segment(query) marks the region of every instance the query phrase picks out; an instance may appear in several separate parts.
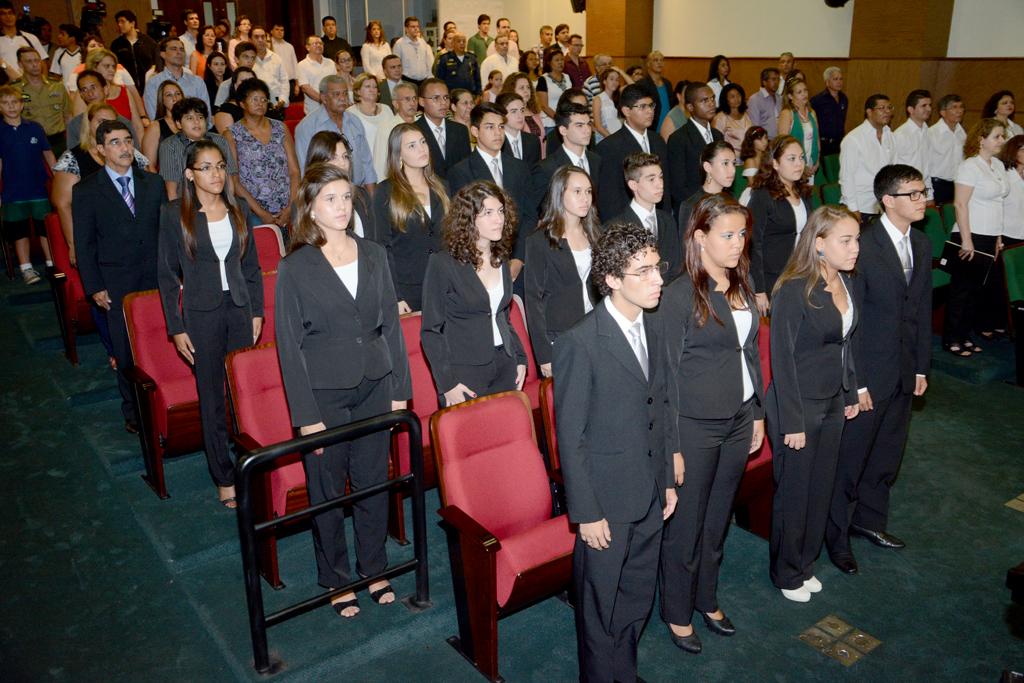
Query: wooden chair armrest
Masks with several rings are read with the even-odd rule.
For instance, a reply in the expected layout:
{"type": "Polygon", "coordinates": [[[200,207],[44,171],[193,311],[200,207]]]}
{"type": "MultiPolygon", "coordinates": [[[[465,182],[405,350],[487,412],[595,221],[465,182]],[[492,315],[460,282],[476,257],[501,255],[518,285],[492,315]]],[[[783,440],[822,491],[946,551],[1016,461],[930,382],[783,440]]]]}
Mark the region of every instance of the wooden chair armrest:
{"type": "Polygon", "coordinates": [[[232,440],[244,454],[264,447],[258,441],[246,432],[244,432],[233,435],[232,440]]]}
{"type": "Polygon", "coordinates": [[[130,383],[138,385],[141,391],[148,392],[152,392],[156,390],[156,382],[143,370],[139,367],[133,365],[123,371],[126,378],[130,383]]]}
{"type": "Polygon", "coordinates": [[[496,553],[501,547],[500,541],[490,532],[457,506],[449,505],[439,510],[438,513],[444,521],[456,530],[463,542],[469,542],[475,547],[488,552],[496,553]]]}

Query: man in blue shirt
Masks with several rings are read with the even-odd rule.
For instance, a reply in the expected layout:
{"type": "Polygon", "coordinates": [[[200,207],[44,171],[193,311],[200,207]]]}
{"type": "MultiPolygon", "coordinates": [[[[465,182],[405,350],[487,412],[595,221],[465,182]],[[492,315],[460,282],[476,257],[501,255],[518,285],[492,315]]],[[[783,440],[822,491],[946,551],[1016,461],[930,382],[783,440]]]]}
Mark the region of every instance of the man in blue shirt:
{"type": "Polygon", "coordinates": [[[160,41],[159,46],[160,55],[164,62],[164,69],[150,77],[145,85],[144,102],[148,117],[152,120],[156,120],[157,95],[160,85],[167,80],[173,80],[181,87],[185,97],[196,97],[203,100],[209,109],[210,105],[208,92],[204,80],[184,69],[185,50],[184,45],[180,39],[167,37],[160,41]]]}
{"type": "Polygon", "coordinates": [[[339,76],[325,76],[321,81],[319,89],[322,106],[302,119],[295,130],[295,147],[299,164],[304,170],[310,142],[315,134],[322,131],[334,131],[345,136],[351,145],[352,153],[352,179],[355,184],[364,186],[372,190],[377,181],[371,154],[362,123],[356,116],[344,116],[344,110],[348,107],[346,82],[339,76]]]}

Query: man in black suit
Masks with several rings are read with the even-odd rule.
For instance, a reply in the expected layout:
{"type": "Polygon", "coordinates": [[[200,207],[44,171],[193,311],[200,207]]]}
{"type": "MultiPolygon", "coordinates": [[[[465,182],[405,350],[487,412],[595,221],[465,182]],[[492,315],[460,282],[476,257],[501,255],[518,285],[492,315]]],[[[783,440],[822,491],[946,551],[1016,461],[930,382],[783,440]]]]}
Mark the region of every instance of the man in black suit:
{"type": "Polygon", "coordinates": [[[453,197],[458,190],[476,180],[486,180],[494,182],[510,196],[515,204],[518,217],[518,231],[510,264],[512,279],[517,279],[525,260],[525,241],[536,225],[537,220],[527,165],[502,149],[505,138],[505,117],[495,104],[486,103],[474,106],[470,116],[471,122],[470,131],[477,140],[476,152],[450,168],[448,177],[450,193],[453,197]]]}
{"type": "Polygon", "coordinates": [[[624,161],[630,154],[641,152],[658,155],[665,182],[664,196],[659,202],[661,208],[668,210],[672,208],[672,196],[667,145],[656,131],[649,130],[655,115],[654,101],[640,86],[633,84],[623,89],[619,101],[619,108],[624,118],[624,125],[615,133],[601,141],[597,146],[596,150],[603,160],[600,195],[596,193],[599,215],[604,219],[621,214],[630,202],[630,195],[623,176],[624,161]]]}
{"type": "Polygon", "coordinates": [[[922,231],[910,228],[913,222],[923,219],[927,200],[926,186],[921,172],[909,165],[885,165],[874,178],[874,194],[885,212],[866,227],[861,237],[856,276],[852,278],[853,294],[861,322],[850,339],[859,385],[860,415],[847,423],[843,432],[826,540],[830,558],[844,573],[857,573],[857,567],[848,536],[861,535],[880,547],[903,548],[903,541],[886,532],[890,492],[900,467],[910,421],[912,397],[925,394],[930,366],[932,305],[931,245],[922,231]]]}
{"type": "Polygon", "coordinates": [[[434,78],[427,78],[419,86],[419,103],[425,114],[415,122],[424,134],[430,150],[433,169],[438,176],[446,179],[448,170],[469,155],[471,150],[469,132],[464,125],[446,118],[449,109],[450,99],[447,85],[441,80],[434,78]]]}
{"type": "Polygon", "coordinates": [[[166,200],[165,186],[160,176],[134,168],[134,145],[129,127],[119,121],[103,121],[97,129],[95,144],[107,163],[102,170],[84,179],[73,188],[72,210],[78,266],[85,291],[106,313],[118,368],[118,380],[126,429],[133,433],[137,431],[137,413],[124,372],[131,366],[131,355],[122,307],[122,297],[132,292],[157,288],[157,253],[160,207],[166,200]]]}
{"type": "Polygon", "coordinates": [[[679,205],[702,187],[700,155],[708,143],[724,139],[723,134],[710,125],[716,111],[714,92],[705,83],[697,82],[688,85],[684,92],[684,104],[690,119],[670,136],[667,146],[671,170],[670,180],[674,214],[678,212],[679,205]]]}
{"type": "Polygon", "coordinates": [[[657,319],[644,313],[658,305],[662,284],[656,241],[646,230],[632,224],[611,222],[594,247],[591,276],[605,298],[575,326],[554,341],[553,367],[558,438],[570,520],[579,527],[574,553],[574,585],[580,681],[637,681],[637,643],[653,603],[663,523],[675,510],[674,469],[675,422],[668,404],[665,341],[657,319]]]}
{"type": "Polygon", "coordinates": [[[525,162],[531,172],[541,160],[541,150],[539,138],[525,130],[526,105],[519,94],[511,92],[499,95],[495,103],[504,114],[506,118],[505,134],[506,140],[503,149],[516,158],[525,162]]]}
{"type": "Polygon", "coordinates": [[[588,173],[593,184],[593,195],[598,196],[599,179],[603,162],[598,154],[587,149],[592,130],[590,108],[570,101],[558,107],[555,117],[556,126],[563,138],[562,147],[554,153],[547,156],[533,171],[533,185],[534,203],[540,214],[552,177],[557,169],[567,165],[574,165],[583,169],[588,173]]]}
{"type": "Polygon", "coordinates": [[[664,195],[665,183],[659,159],[656,155],[640,152],[636,152],[627,156],[623,164],[626,183],[633,198],[624,211],[614,220],[631,223],[642,226],[655,237],[661,259],[669,264],[665,280],[670,281],[678,275],[683,261],[681,233],[679,227],[669,213],[657,208],[664,195]]]}

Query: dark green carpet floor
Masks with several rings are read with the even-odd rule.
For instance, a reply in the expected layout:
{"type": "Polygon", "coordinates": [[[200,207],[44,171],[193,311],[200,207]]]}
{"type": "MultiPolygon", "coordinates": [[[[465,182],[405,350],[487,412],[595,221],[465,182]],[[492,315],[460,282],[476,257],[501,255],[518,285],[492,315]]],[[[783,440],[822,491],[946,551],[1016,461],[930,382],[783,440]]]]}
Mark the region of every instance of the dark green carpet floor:
{"type": "MultiPolygon", "coordinates": [[[[262,681],[252,670],[234,516],[217,505],[202,455],[185,456],[168,463],[171,500],[159,501],[142,482],[138,441],[121,429],[113,378],[94,335],[81,340],[82,365],[72,368],[63,357],[45,284],[31,288],[0,282],[0,428],[5,447],[0,454],[0,492],[4,513],[0,526],[0,681],[262,681]]],[[[740,631],[729,640],[699,629],[706,648],[701,656],[686,655],[672,646],[655,615],[640,645],[640,674],[649,681],[996,681],[1002,668],[1024,668],[1024,610],[1012,608],[1003,584],[1006,570],[1024,559],[1024,515],[1003,505],[1024,491],[1024,390],[1003,383],[1012,371],[1012,348],[1002,341],[971,362],[938,355],[931,389],[914,414],[908,451],[894,497],[891,530],[909,542],[906,551],[886,551],[855,541],[861,575],[847,578],[823,560],[817,570],[825,591],[804,606],[784,600],[768,581],[766,542],[735,527],[728,537],[720,600],[740,631]],[[848,668],[802,643],[799,634],[831,614],[881,640],[881,646],[848,668]]],[[[285,665],[274,681],[482,681],[444,640],[456,630],[445,540],[435,523],[436,493],[428,497],[432,609],[414,615],[399,605],[382,608],[366,603],[358,619],[344,622],[323,608],[270,630],[270,649],[285,665]]],[[[553,598],[501,622],[501,671],[509,681],[572,681],[576,676],[573,617],[569,608],[553,598]]],[[[270,606],[296,601],[316,591],[309,535],[285,538],[280,551],[286,590],[264,592],[270,606]]],[[[396,580],[400,596],[413,592],[411,574],[396,580]]],[[[407,559],[412,551],[391,544],[391,559],[407,559]]]]}

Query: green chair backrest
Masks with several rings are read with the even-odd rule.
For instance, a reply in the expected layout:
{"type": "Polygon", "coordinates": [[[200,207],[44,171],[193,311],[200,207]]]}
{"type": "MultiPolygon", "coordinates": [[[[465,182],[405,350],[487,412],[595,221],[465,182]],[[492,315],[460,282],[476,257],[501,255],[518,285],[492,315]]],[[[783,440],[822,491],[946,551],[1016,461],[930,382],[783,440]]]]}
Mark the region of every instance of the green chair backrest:
{"type": "Polygon", "coordinates": [[[914,227],[922,229],[931,243],[932,249],[932,258],[941,258],[945,241],[949,238],[950,232],[943,223],[942,218],[938,210],[932,207],[928,207],[925,212],[925,216],[923,220],[914,224],[914,227]]]}
{"type": "Polygon", "coordinates": [[[815,186],[819,186],[827,183],[828,181],[824,171],[824,167],[820,164],[814,176],[814,182],[815,186]]]}
{"type": "Polygon", "coordinates": [[[822,192],[823,202],[826,204],[841,204],[841,190],[838,183],[833,182],[822,186],[822,192]]]}
{"type": "Polygon", "coordinates": [[[836,154],[827,155],[822,158],[822,168],[828,182],[835,183],[839,181],[840,157],[836,154]]]}
{"type": "Polygon", "coordinates": [[[732,188],[732,194],[734,198],[738,200],[749,183],[749,178],[741,174],[742,169],[737,166],[737,171],[732,188]]]}
{"type": "Polygon", "coordinates": [[[1008,300],[1011,302],[1024,301],[1024,246],[1018,246],[1002,251],[1008,300]]]}
{"type": "Polygon", "coordinates": [[[817,185],[812,186],[812,190],[810,198],[812,209],[816,209],[822,206],[823,202],[821,192],[821,186],[817,185]]]}
{"type": "Polygon", "coordinates": [[[948,232],[951,233],[956,221],[955,207],[951,202],[942,206],[942,216],[943,222],[948,232]]]}

